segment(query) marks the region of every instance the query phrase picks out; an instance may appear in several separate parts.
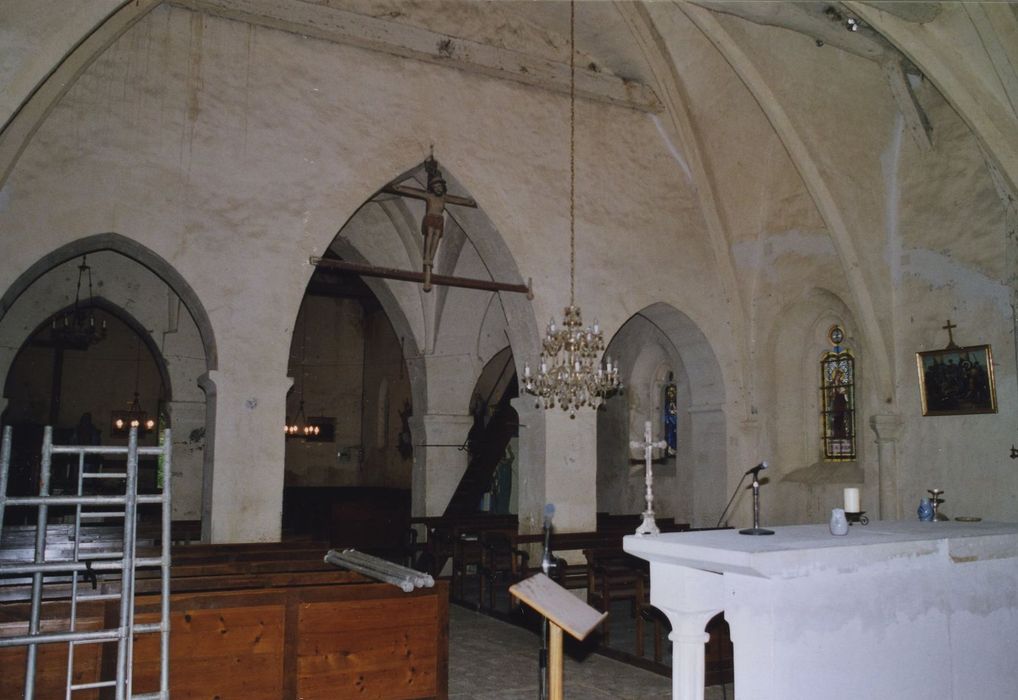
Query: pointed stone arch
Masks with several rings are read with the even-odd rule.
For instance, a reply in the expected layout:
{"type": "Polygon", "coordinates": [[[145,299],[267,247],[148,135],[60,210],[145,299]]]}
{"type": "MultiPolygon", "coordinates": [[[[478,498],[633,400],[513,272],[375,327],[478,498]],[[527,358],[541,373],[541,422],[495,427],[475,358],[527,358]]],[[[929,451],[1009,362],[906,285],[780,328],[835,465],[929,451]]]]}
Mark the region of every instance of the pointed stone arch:
{"type": "MultiPolygon", "coordinates": [[[[145,346],[155,363],[164,391],[163,396],[166,401],[172,401],[172,387],[173,383],[165,357],[144,325],[132,314],[119,305],[101,296],[93,296],[90,301],[89,306],[102,310],[114,316],[134,332],[145,346]]],[[[22,351],[26,342],[44,328],[47,322],[45,319],[41,324],[37,325],[35,329],[29,333],[18,352],[22,351]]],[[[9,365],[3,391],[5,397],[10,395],[11,367],[9,365]]],[[[73,304],[57,310],[51,316],[63,314],[73,309],[73,304]]]]}
{"type": "MultiPolygon", "coordinates": [[[[180,377],[172,382],[175,400],[170,406],[170,414],[176,428],[188,426],[183,435],[176,431],[177,439],[201,446],[195,450],[195,471],[192,481],[199,482],[201,487],[192,484],[194,497],[201,505],[195,507],[195,515],[200,515],[205,540],[210,537],[215,440],[216,387],[209,374],[218,368],[218,351],[212,324],[203,303],[189,283],[172,264],[142,244],[120,234],[109,232],[85,237],[70,242],[44,255],[19,275],[0,297],[0,335],[6,336],[9,345],[19,347],[33,329],[59,309],[55,308],[35,309],[24,312],[18,302],[51,271],[82,256],[108,251],[120,255],[163,283],[176,297],[193,322],[203,354],[200,365],[188,374],[194,382],[193,401],[183,402],[180,377]],[[201,463],[199,479],[197,462],[200,458],[201,463]]],[[[114,300],[103,298],[100,292],[97,303],[120,307],[123,313],[135,319],[133,326],[145,332],[139,334],[151,348],[155,341],[144,327],[144,323],[114,300]]],[[[0,372],[6,377],[11,356],[0,357],[0,372]]],[[[166,367],[167,386],[174,371],[166,367]]],[[[182,465],[182,460],[174,460],[175,467],[182,465]]]]}
{"type": "Polygon", "coordinates": [[[621,396],[608,401],[598,416],[598,508],[603,511],[602,496],[612,490],[626,494],[617,504],[628,511],[642,507],[643,466],[639,455],[629,453],[629,440],[642,440],[643,421],[650,419],[655,438],[661,436],[662,428],[655,415],[661,407],[653,404],[653,387],[658,381],[664,367],[673,373],[679,389],[679,420],[678,453],[673,463],[666,459],[660,468],[655,467],[655,502],[672,512],[661,511],[699,527],[713,526],[724,505],[727,466],[725,406],[726,394],[720,365],[715,352],[704,334],[688,316],[669,304],[658,302],[639,311],[623,324],[609,343],[606,353],[618,359],[622,368],[624,388],[621,396]],[[634,420],[639,430],[634,432],[634,420]]]}
{"type": "MultiPolygon", "coordinates": [[[[365,278],[403,343],[412,392],[413,414],[410,423],[414,448],[413,487],[414,511],[417,515],[440,514],[466,464],[446,446],[463,443],[471,423],[469,411],[472,390],[483,366],[509,342],[516,371],[540,344],[532,303],[523,295],[437,287],[424,294],[417,285],[374,278],[365,278]],[[435,472],[440,461],[442,474],[435,472]],[[491,307],[500,306],[501,314],[491,307]]],[[[419,223],[423,210],[417,211],[415,202],[403,202],[379,191],[390,180],[378,183],[378,189],[345,221],[326,248],[343,259],[364,264],[420,271],[419,223]]],[[[446,214],[446,232],[436,260],[436,273],[522,284],[526,283],[505,240],[479,202],[478,208],[448,207],[446,214]]],[[[539,516],[544,506],[544,420],[531,420],[521,442],[521,464],[526,464],[535,496],[525,506],[539,516]]],[[[446,164],[439,162],[450,192],[469,196],[470,188],[459,181],[446,164]]],[[[424,188],[423,166],[419,165],[394,176],[398,179],[415,178],[419,187],[424,188]]]]}

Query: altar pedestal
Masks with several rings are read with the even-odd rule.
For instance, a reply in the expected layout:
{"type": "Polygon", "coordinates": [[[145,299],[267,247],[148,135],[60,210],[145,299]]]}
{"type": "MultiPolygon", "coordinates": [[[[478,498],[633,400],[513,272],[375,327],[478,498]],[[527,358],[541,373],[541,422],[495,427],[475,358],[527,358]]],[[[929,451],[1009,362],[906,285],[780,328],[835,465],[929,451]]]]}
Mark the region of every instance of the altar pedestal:
{"type": "Polygon", "coordinates": [[[673,696],[681,700],[703,700],[705,625],[719,611],[725,611],[734,647],[735,686],[738,700],[860,700],[894,700],[928,694],[943,699],[1013,697],[1018,679],[1018,524],[881,522],[851,528],[849,536],[832,537],[826,524],[777,528],[774,537],[745,537],[732,530],[665,534],[651,537],[624,537],[624,550],[651,563],[651,603],[666,613],[673,626],[673,696]]]}

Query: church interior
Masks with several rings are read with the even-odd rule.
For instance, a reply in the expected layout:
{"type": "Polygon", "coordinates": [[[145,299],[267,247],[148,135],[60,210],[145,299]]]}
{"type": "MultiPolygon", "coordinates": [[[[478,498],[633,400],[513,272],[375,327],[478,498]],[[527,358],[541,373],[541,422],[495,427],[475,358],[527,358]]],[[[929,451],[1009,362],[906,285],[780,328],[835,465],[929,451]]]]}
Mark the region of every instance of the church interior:
{"type": "MultiPolygon", "coordinates": [[[[825,523],[851,488],[871,522],[913,520],[924,497],[949,518],[1018,523],[1018,200],[1018,5],[992,2],[842,2],[409,0],[10,0],[0,4],[0,241],[0,423],[13,434],[3,498],[35,495],[40,487],[40,447],[51,426],[53,444],[127,447],[133,421],[142,447],[156,451],[169,431],[172,460],[139,463],[140,494],[171,485],[174,558],[198,572],[227,557],[234,577],[265,575],[277,586],[297,585],[281,562],[306,550],[320,569],[322,547],[355,547],[432,573],[440,581],[417,608],[371,593],[378,615],[418,618],[435,668],[414,678],[425,698],[449,696],[448,599],[511,617],[516,607],[503,585],[538,569],[551,504],[562,583],[626,622],[598,631],[601,645],[657,669],[669,663],[667,621],[651,609],[645,571],[621,573],[621,537],[639,527],[653,466],[653,511],[662,530],[704,530],[755,524],[746,470],[763,462],[758,519],[769,527],[825,523]],[[575,305],[593,345],[582,366],[614,378],[571,413],[533,393],[554,332],[575,305]]],[[[343,606],[347,597],[279,597],[280,649],[303,649],[296,604],[343,606]]],[[[708,646],[708,672],[730,682],[731,643],[719,618],[708,646]]],[[[29,507],[0,509],[6,548],[40,516],[29,507]]],[[[294,655],[272,681],[295,694],[306,665],[294,655]]],[[[73,492],[76,467],[54,461],[51,493],[73,492]]],[[[351,574],[314,570],[314,585],[349,583],[351,574]]],[[[244,592],[258,606],[270,593],[244,592]]]]}

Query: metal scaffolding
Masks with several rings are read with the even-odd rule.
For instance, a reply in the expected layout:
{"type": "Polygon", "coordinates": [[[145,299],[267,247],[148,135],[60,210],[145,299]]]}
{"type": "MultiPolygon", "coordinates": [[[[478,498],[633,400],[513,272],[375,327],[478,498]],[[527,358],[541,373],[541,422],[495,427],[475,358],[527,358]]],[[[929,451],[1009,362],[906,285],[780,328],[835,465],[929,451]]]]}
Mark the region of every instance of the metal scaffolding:
{"type": "Polygon", "coordinates": [[[131,428],[127,446],[69,446],[52,444],[52,427],[45,427],[42,449],[38,497],[7,497],[12,435],[10,426],[4,428],[0,458],[0,533],[2,537],[4,511],[7,506],[35,507],[37,511],[32,562],[0,561],[0,583],[31,575],[31,592],[27,635],[0,637],[0,647],[26,646],[24,700],[35,699],[38,646],[66,642],[68,651],[65,699],[70,700],[75,692],[112,687],[116,700],[165,700],[169,698],[169,678],[171,502],[170,493],[171,455],[170,430],[165,430],[161,446],[138,447],[137,428],[131,428]],[[135,635],[159,633],[159,691],[132,695],[133,652],[135,635]],[[116,643],[115,678],[95,680],[74,684],[74,654],[78,645],[116,643]],[[158,567],[160,576],[160,622],[135,625],[135,582],[137,569],[158,567]],[[57,581],[65,587],[69,576],[69,593],[57,593],[56,597],[66,597],[70,611],[65,630],[43,632],[40,625],[45,584],[57,581]],[[47,536],[51,507],[74,507],[69,557],[47,558],[47,536]],[[123,521],[120,552],[93,552],[82,548],[85,521],[123,521]],[[137,557],[138,505],[160,505],[160,556],[137,557]],[[119,600],[118,624],[99,630],[77,630],[80,603],[105,600],[119,600]],[[75,495],[51,494],[53,455],[77,457],[77,491],[75,495]],[[138,494],[138,465],[141,456],[151,456],[160,460],[164,481],[160,494],[138,494]],[[121,456],[126,455],[126,469],[122,472],[89,471],[86,457],[121,456]],[[119,590],[105,586],[93,593],[98,576],[116,578],[119,571],[119,590]],[[122,484],[124,493],[112,495],[91,492],[111,490],[92,486],[122,484]],[[78,583],[82,575],[92,581],[91,589],[78,583]]]}

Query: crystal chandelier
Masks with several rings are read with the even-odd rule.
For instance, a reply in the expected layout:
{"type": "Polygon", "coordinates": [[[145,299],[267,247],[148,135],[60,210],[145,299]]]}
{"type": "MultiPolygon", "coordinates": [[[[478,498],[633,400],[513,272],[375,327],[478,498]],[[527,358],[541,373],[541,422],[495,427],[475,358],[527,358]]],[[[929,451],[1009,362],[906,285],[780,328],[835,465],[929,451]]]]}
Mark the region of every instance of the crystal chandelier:
{"type": "Polygon", "coordinates": [[[575,1],[570,2],[570,286],[570,303],[565,309],[561,328],[556,326],[554,319],[550,321],[542,344],[541,361],[537,374],[533,377],[529,363],[524,366],[524,390],[542,399],[544,408],[552,408],[557,404],[573,418],[580,407],[589,406],[596,409],[608,394],[619,388],[618,367],[608,356],[605,367],[599,366],[598,359],[605,347],[602,333],[597,322],[584,329],[580,308],[575,303],[575,1]]]}
{"type": "Polygon", "coordinates": [[[87,264],[87,256],[83,255],[81,264],[77,267],[79,271],[74,306],[62,313],[52,318],[50,333],[55,344],[65,347],[84,349],[106,338],[107,328],[106,320],[102,319],[97,323],[92,302],[93,294],[91,268],[87,264]],[[86,274],[88,279],[88,297],[83,301],[79,298],[83,280],[86,274]]]}

